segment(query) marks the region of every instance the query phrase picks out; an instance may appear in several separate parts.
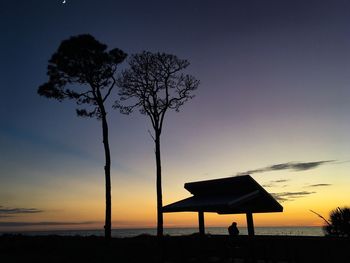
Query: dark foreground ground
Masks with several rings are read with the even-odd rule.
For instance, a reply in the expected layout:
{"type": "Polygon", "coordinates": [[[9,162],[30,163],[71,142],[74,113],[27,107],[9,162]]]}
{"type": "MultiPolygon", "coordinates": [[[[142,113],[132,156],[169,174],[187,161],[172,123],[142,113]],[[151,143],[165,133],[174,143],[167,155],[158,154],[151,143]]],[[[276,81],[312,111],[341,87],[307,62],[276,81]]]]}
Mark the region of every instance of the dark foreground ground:
{"type": "Polygon", "coordinates": [[[244,236],[239,236],[234,242],[227,236],[209,236],[201,237],[195,235],[191,236],[164,237],[162,242],[158,242],[155,236],[142,236],[131,238],[114,238],[108,246],[102,237],[80,237],[44,236],[40,237],[18,236],[0,236],[0,262],[82,262],[86,263],[95,262],[162,262],[166,263],[177,262],[279,262],[339,262],[350,263],[350,238],[344,238],[278,236],[258,236],[251,238],[244,236]]]}

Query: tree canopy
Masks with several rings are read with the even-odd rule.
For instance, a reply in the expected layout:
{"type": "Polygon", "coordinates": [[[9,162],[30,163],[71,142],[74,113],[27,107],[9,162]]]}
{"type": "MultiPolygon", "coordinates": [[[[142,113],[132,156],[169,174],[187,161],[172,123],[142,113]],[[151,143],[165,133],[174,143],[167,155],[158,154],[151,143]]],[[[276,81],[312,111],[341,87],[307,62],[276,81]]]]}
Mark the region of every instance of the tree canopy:
{"type": "Polygon", "coordinates": [[[192,93],[199,86],[199,81],[190,75],[181,72],[191,64],[187,60],[181,59],[174,55],[163,53],[153,53],[145,51],[139,54],[132,55],[129,61],[129,69],[122,72],[122,76],[118,79],[119,93],[121,102],[128,101],[132,101],[128,106],[124,103],[116,102],[115,107],[119,108],[121,112],[127,114],[131,113],[134,109],[138,108],[141,113],[149,116],[151,120],[154,129],[161,131],[165,114],[169,108],[178,111],[185,102],[194,97],[192,93]]]}
{"type": "Polygon", "coordinates": [[[89,109],[83,108],[76,109],[79,116],[92,117],[101,117],[101,113],[100,104],[105,102],[111,91],[115,86],[116,81],[115,76],[117,67],[126,57],[126,53],[117,48],[107,51],[107,46],[96,40],[93,36],[87,34],[72,37],[67,40],[62,41],[58,49],[52,56],[48,63],[47,74],[49,77],[49,81],[39,87],[38,91],[39,95],[59,100],[70,99],[75,100],[78,105],[87,104],[91,106],[89,109]],[[72,88],[66,88],[69,83],[72,88]]]}

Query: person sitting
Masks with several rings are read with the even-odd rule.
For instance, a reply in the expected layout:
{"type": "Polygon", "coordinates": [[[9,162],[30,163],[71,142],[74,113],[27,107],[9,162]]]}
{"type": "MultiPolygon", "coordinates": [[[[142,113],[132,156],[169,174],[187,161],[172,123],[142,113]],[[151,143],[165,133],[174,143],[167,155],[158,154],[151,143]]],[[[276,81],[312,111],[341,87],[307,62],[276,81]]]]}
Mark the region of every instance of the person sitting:
{"type": "Polygon", "coordinates": [[[237,227],[237,223],[235,222],[233,222],[228,228],[229,235],[232,236],[237,236],[239,235],[239,231],[237,227]]]}
{"type": "Polygon", "coordinates": [[[239,235],[239,231],[237,227],[237,223],[235,222],[233,222],[228,228],[228,230],[230,238],[228,239],[227,246],[227,252],[226,257],[228,257],[231,263],[232,261],[233,263],[235,257],[237,253],[237,249],[239,248],[238,243],[238,241],[236,237],[239,235]]]}

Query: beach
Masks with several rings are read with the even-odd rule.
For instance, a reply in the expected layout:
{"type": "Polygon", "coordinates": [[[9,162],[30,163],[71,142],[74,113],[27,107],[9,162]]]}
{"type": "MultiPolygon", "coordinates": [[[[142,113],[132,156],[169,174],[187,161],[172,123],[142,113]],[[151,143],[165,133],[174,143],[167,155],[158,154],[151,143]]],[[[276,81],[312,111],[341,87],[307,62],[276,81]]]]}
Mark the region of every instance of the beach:
{"type": "Polygon", "coordinates": [[[350,246],[350,238],[315,237],[299,236],[257,236],[251,237],[244,235],[239,236],[233,240],[227,235],[207,235],[202,237],[196,234],[185,236],[164,236],[161,241],[152,235],[142,235],[130,238],[112,238],[111,242],[107,245],[103,237],[91,236],[87,237],[75,236],[40,236],[4,235],[0,236],[0,252],[3,262],[124,262],[225,262],[348,262],[347,252],[350,246]]]}

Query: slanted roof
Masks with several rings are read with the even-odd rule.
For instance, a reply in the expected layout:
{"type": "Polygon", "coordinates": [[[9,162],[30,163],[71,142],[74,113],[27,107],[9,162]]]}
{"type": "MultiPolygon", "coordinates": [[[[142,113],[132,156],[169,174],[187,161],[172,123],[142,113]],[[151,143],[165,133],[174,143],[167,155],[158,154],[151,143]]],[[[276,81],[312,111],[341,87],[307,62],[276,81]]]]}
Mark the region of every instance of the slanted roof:
{"type": "Polygon", "coordinates": [[[215,212],[219,214],[235,214],[251,212],[252,213],[275,212],[282,212],[283,208],[272,196],[249,175],[242,175],[233,177],[211,180],[187,183],[184,186],[193,196],[165,206],[163,208],[163,212],[179,212],[190,211],[215,212]]]}

